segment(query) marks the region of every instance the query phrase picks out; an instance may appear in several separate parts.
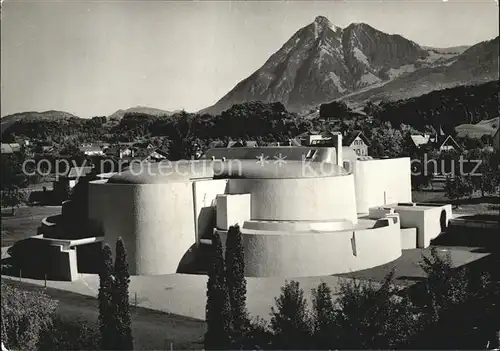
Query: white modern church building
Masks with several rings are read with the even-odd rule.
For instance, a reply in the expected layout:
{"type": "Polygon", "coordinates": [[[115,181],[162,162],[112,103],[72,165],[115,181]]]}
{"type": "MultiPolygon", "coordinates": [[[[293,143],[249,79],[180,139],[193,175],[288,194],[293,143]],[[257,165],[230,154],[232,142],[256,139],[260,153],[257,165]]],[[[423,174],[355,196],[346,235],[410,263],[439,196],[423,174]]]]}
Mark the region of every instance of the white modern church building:
{"type": "Polygon", "coordinates": [[[212,233],[219,233],[224,243],[230,226],[238,224],[242,232],[245,257],[245,274],[252,277],[276,276],[285,277],[317,276],[335,274],[365,269],[390,262],[400,257],[404,249],[427,247],[432,239],[446,229],[451,213],[451,205],[420,204],[412,203],[409,158],[384,159],[360,158],[350,149],[342,146],[341,135],[336,135],[332,147],[308,146],[216,148],[208,150],[202,159],[185,161],[134,164],[127,170],[89,184],[89,219],[98,232],[89,234],[87,240],[57,240],[45,238],[42,231],[37,240],[54,240],[49,245],[60,247],[55,254],[64,256],[69,265],[65,269],[67,280],[77,276],[78,247],[94,240],[107,242],[113,247],[118,237],[122,237],[126,245],[131,275],[163,275],[177,272],[182,260],[201,245],[210,245],[212,233]]]}

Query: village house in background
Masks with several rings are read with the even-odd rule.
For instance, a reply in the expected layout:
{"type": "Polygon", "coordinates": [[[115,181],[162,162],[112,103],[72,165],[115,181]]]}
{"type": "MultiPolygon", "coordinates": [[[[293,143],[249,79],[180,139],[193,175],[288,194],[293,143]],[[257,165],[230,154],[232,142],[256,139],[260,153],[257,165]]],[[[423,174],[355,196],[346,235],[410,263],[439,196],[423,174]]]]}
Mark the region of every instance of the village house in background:
{"type": "Polygon", "coordinates": [[[453,150],[457,151],[461,150],[461,147],[451,135],[448,135],[445,140],[441,143],[438,149],[440,151],[449,151],[453,150]]]}
{"type": "Polygon", "coordinates": [[[432,129],[431,133],[417,134],[410,135],[410,139],[412,144],[412,148],[416,150],[429,146],[432,148],[441,152],[442,151],[460,150],[461,148],[455,139],[450,135],[445,134],[441,126],[439,126],[437,132],[432,126],[431,129],[432,129]]]}
{"type": "Polygon", "coordinates": [[[220,140],[213,141],[209,144],[208,149],[215,148],[221,148],[228,147],[226,148],[237,147],[258,147],[258,143],[255,141],[244,141],[241,139],[237,140],[229,140],[226,144],[225,142],[220,140]]]}
{"type": "Polygon", "coordinates": [[[368,148],[370,145],[370,143],[366,136],[359,130],[354,130],[345,134],[343,141],[343,146],[347,146],[351,148],[359,156],[368,156],[368,148]]]}
{"type": "Polygon", "coordinates": [[[53,183],[53,188],[55,192],[62,188],[67,188],[72,189],[77,183],[80,178],[85,176],[92,172],[93,167],[89,166],[83,167],[72,167],[67,174],[61,175],[57,175],[56,179],[53,183]]]}
{"type": "Polygon", "coordinates": [[[416,134],[414,135],[410,135],[410,139],[412,143],[412,147],[417,150],[430,143],[430,135],[426,134],[427,135],[422,135],[416,134]]]}
{"type": "Polygon", "coordinates": [[[168,153],[167,153],[160,149],[155,149],[151,151],[150,151],[148,155],[144,159],[144,161],[153,162],[157,162],[159,161],[168,159],[168,153]]]}
{"type": "Polygon", "coordinates": [[[104,156],[104,153],[101,147],[93,144],[82,144],[79,149],[84,155],[89,156],[104,156]]]}
{"type": "Polygon", "coordinates": [[[296,138],[293,146],[324,146],[322,147],[334,146],[336,135],[340,134],[342,137],[343,146],[349,148],[354,151],[357,156],[362,157],[369,156],[368,149],[370,145],[370,142],[366,136],[359,130],[354,130],[343,133],[339,132],[323,133],[303,133],[296,138]]]}
{"type": "Polygon", "coordinates": [[[21,145],[18,143],[2,143],[1,146],[1,154],[11,154],[16,153],[21,151],[21,145]]]}
{"type": "Polygon", "coordinates": [[[113,145],[105,149],[105,155],[109,157],[116,157],[120,159],[122,159],[127,156],[134,157],[134,149],[126,146],[117,145],[113,145]]]}

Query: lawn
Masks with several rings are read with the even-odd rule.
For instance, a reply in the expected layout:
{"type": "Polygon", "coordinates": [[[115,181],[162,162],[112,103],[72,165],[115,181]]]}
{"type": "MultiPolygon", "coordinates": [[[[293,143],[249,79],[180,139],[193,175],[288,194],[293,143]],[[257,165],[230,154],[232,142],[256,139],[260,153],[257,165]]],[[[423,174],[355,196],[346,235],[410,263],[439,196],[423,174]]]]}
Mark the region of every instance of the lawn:
{"type": "MultiPolygon", "coordinates": [[[[135,349],[140,350],[161,350],[202,349],[205,329],[205,322],[194,319],[138,307],[131,307],[132,328],[134,339],[135,349]]],[[[33,285],[14,281],[2,279],[2,284],[12,284],[19,288],[27,290],[42,289],[52,298],[58,301],[58,306],[56,312],[62,319],[68,321],[83,320],[92,323],[97,329],[98,313],[98,302],[95,298],[71,292],[49,288],[44,289],[33,285]]]]}
{"type": "Polygon", "coordinates": [[[451,200],[447,198],[444,191],[431,190],[412,191],[412,198],[414,202],[448,203],[454,205],[453,211],[454,213],[475,214],[480,214],[499,215],[500,205],[499,197],[495,196],[489,196],[481,197],[477,194],[471,198],[466,198],[458,200],[451,200]]]}
{"type": "Polygon", "coordinates": [[[37,234],[37,229],[40,225],[40,223],[43,218],[61,213],[61,206],[34,206],[32,207],[23,207],[16,209],[15,213],[12,217],[10,210],[2,211],[1,224],[2,227],[1,232],[1,246],[4,247],[10,246],[14,243],[18,241],[37,234]]]}

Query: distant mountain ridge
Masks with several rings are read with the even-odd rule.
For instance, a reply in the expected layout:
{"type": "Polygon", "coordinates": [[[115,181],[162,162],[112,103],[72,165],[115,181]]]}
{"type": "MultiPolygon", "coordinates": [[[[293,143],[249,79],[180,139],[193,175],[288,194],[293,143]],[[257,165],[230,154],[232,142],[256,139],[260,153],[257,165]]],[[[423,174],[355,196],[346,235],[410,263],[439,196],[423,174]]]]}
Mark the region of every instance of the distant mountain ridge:
{"type": "MultiPolygon", "coordinates": [[[[2,133],[8,129],[13,123],[20,121],[54,121],[74,118],[79,119],[85,119],[64,111],[51,110],[41,112],[33,111],[23,112],[7,115],[1,118],[1,131],[2,133]]],[[[140,106],[124,109],[126,110],[121,109],[108,116],[107,119],[117,121],[121,120],[126,113],[140,113],[155,116],[170,116],[180,112],[179,110],[173,111],[168,111],[155,108],[140,106]]]]}
{"type": "Polygon", "coordinates": [[[130,113],[139,113],[151,115],[156,116],[170,116],[181,111],[178,110],[174,111],[170,111],[154,108],[142,106],[135,106],[137,107],[132,107],[124,110],[120,109],[115,112],[107,117],[110,120],[121,120],[125,114],[130,113]]]}
{"type": "Polygon", "coordinates": [[[397,34],[384,33],[364,23],[354,23],[344,28],[333,25],[326,17],[318,16],[312,23],[300,29],[254,73],[240,82],[214,105],[200,111],[200,113],[217,114],[236,104],[250,101],[281,102],[290,110],[297,111],[306,110],[325,102],[352,95],[354,101],[367,100],[372,88],[379,88],[378,97],[391,99],[394,93],[398,99],[405,98],[404,94],[422,94],[435,89],[496,79],[498,78],[498,49],[496,57],[490,54],[495,50],[489,46],[498,46],[498,38],[469,47],[441,48],[426,48],[397,34]],[[416,82],[428,84],[427,89],[410,86],[416,82]],[[484,69],[474,67],[480,60],[484,69]],[[355,95],[366,90],[366,95],[355,95]],[[464,71],[473,69],[474,73],[464,71]]]}
{"type": "Polygon", "coordinates": [[[44,120],[50,121],[51,120],[60,120],[74,118],[80,118],[72,114],[64,111],[51,110],[40,112],[33,111],[17,113],[5,116],[1,118],[1,129],[2,133],[11,125],[16,122],[21,120],[25,121],[44,120]]]}
{"type": "Polygon", "coordinates": [[[456,54],[460,54],[464,52],[466,50],[472,46],[470,45],[464,45],[460,46],[442,48],[432,47],[426,46],[422,46],[425,50],[432,51],[443,54],[449,53],[456,54]]]}

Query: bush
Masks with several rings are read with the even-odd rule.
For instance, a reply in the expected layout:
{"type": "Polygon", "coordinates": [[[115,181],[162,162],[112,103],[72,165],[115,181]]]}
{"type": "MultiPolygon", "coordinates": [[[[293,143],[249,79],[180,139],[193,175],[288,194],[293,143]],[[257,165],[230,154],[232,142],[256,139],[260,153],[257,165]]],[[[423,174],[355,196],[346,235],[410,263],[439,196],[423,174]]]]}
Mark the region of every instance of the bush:
{"type": "Polygon", "coordinates": [[[317,288],[312,290],[313,304],[314,332],[314,339],[316,343],[316,348],[321,349],[329,349],[336,345],[338,335],[335,331],[337,321],[336,319],[337,315],[331,289],[326,283],[322,282],[317,288]]]}
{"type": "Polygon", "coordinates": [[[430,257],[422,256],[421,266],[427,274],[426,291],[417,297],[422,298],[424,304],[422,310],[425,317],[422,330],[407,344],[408,348],[415,349],[484,349],[486,345],[498,342],[496,334],[500,327],[500,322],[498,310],[500,298],[500,284],[494,280],[489,272],[475,272],[470,268],[461,267],[453,269],[450,255],[440,255],[435,248],[432,248],[430,257]]]}
{"type": "Polygon", "coordinates": [[[429,319],[435,322],[439,319],[441,310],[449,307],[452,305],[463,303],[466,299],[468,294],[468,284],[465,270],[453,271],[453,264],[449,252],[445,255],[440,255],[435,247],[432,246],[429,257],[423,255],[420,264],[421,267],[427,275],[426,286],[426,293],[423,297],[424,299],[425,313],[428,314],[429,319]]]}
{"type": "Polygon", "coordinates": [[[449,177],[446,178],[445,188],[444,188],[446,196],[451,200],[455,200],[471,196],[474,190],[471,182],[469,177],[464,176],[460,175],[455,175],[453,178],[449,177]]]}
{"type": "Polygon", "coordinates": [[[51,328],[48,329],[43,335],[40,341],[39,350],[48,350],[52,351],[65,350],[95,350],[99,349],[99,329],[94,324],[81,320],[65,321],[58,317],[56,317],[51,328]]]}
{"type": "Polygon", "coordinates": [[[251,320],[249,320],[249,324],[244,337],[242,345],[242,349],[249,350],[269,350],[273,349],[273,335],[270,329],[269,325],[263,318],[258,317],[251,320]]]}
{"type": "Polygon", "coordinates": [[[2,281],[1,286],[1,315],[2,319],[1,340],[8,349],[13,349],[32,350],[36,348],[43,333],[51,327],[53,318],[57,305],[56,301],[51,299],[41,291],[26,291],[2,281]]]}
{"type": "Polygon", "coordinates": [[[401,295],[401,291],[393,285],[394,272],[391,272],[385,279],[382,285],[378,286],[370,282],[359,282],[355,280],[344,281],[341,285],[336,303],[338,310],[337,318],[338,348],[348,348],[352,349],[365,348],[386,349],[393,348],[409,339],[416,331],[419,322],[410,299],[406,295],[401,295]]]}
{"type": "Polygon", "coordinates": [[[311,344],[312,322],[303,290],[300,288],[299,283],[295,281],[291,281],[286,283],[281,289],[281,295],[275,299],[276,306],[271,309],[271,329],[274,335],[274,348],[279,349],[302,349],[309,348],[311,344]]]}

